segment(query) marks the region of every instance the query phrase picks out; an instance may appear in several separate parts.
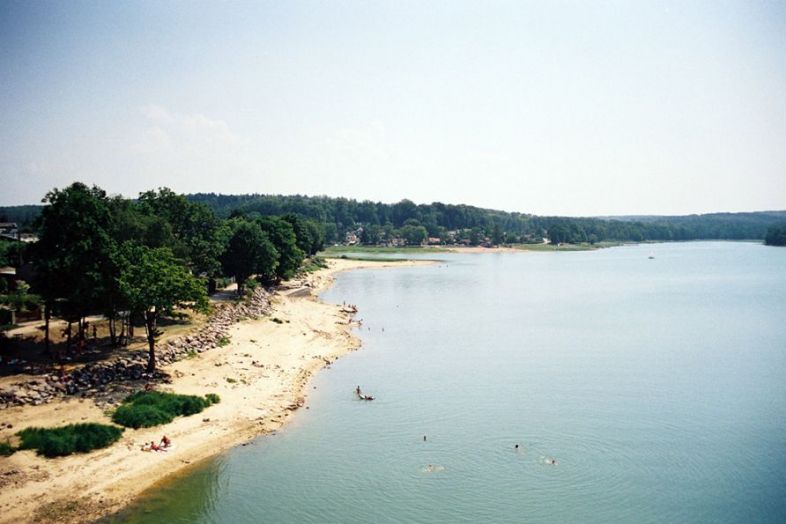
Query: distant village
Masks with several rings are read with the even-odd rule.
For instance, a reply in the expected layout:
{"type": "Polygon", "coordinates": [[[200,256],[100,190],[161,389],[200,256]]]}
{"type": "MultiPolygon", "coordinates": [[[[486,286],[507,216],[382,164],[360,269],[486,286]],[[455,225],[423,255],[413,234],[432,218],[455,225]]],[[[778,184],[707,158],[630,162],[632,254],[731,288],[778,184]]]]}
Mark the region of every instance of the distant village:
{"type": "Polygon", "coordinates": [[[391,227],[369,226],[360,226],[346,232],[342,243],[335,243],[336,246],[344,245],[350,246],[405,247],[432,246],[473,246],[490,248],[504,244],[528,243],[532,244],[549,242],[547,237],[531,235],[514,235],[503,232],[497,228],[491,231],[487,231],[481,228],[470,228],[450,230],[443,230],[439,236],[430,236],[424,227],[417,225],[406,225],[398,230],[391,227]]]}

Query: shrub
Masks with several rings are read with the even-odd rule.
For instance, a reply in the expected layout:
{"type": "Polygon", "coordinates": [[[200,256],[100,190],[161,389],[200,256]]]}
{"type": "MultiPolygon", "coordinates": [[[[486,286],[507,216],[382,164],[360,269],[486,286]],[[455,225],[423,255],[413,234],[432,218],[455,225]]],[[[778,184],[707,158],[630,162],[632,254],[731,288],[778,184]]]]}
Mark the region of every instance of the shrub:
{"type": "Polygon", "coordinates": [[[126,398],[123,404],[117,408],[112,416],[113,421],[121,425],[136,429],[142,427],[150,427],[171,422],[175,417],[192,415],[200,412],[213,403],[218,402],[218,396],[214,394],[209,395],[203,398],[198,396],[149,391],[135,393],[126,398]]]}
{"type": "Polygon", "coordinates": [[[230,344],[230,339],[228,336],[224,335],[225,336],[222,336],[217,340],[216,345],[219,347],[224,347],[230,344]]]}
{"type": "Polygon", "coordinates": [[[220,396],[214,393],[210,393],[205,395],[206,400],[210,402],[210,404],[216,404],[220,402],[220,396]]]}
{"type": "Polygon", "coordinates": [[[73,424],[57,428],[38,428],[34,427],[23,430],[18,433],[21,440],[20,449],[36,449],[37,453],[49,457],[63,456],[78,452],[85,453],[92,450],[106,447],[118,440],[122,434],[123,428],[108,425],[92,423],[83,423],[79,424],[73,424]]]}
{"type": "Polygon", "coordinates": [[[5,442],[0,442],[0,456],[9,456],[15,452],[16,451],[11,444],[7,441],[5,442]]]}
{"type": "Polygon", "coordinates": [[[247,291],[252,291],[256,289],[260,285],[258,281],[254,278],[252,277],[253,278],[249,278],[245,281],[244,285],[247,291]]]}
{"type": "Polygon", "coordinates": [[[154,406],[143,404],[128,404],[119,406],[112,416],[112,420],[116,423],[126,427],[137,429],[143,427],[151,427],[171,422],[175,416],[154,406]]]}

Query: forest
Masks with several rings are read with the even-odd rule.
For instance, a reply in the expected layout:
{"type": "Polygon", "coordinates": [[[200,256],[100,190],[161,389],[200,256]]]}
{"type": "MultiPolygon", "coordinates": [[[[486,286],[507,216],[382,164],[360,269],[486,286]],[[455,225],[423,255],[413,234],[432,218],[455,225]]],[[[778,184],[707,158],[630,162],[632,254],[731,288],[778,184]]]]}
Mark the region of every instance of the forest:
{"type": "MultiPolygon", "coordinates": [[[[769,227],[786,220],[786,211],[772,211],[672,216],[577,217],[544,216],[479,208],[474,206],[438,203],[418,204],[406,199],[392,204],[322,196],[248,194],[244,195],[224,195],[212,193],[184,195],[188,201],[203,204],[221,219],[239,216],[255,217],[292,215],[310,219],[322,226],[326,244],[345,243],[348,233],[357,234],[360,244],[389,244],[398,238],[407,244],[418,244],[426,238],[439,238],[441,243],[462,242],[477,245],[487,239],[490,244],[513,243],[540,243],[546,237],[553,243],[574,243],[610,241],[623,242],[699,240],[764,240],[769,227]]],[[[35,232],[35,218],[40,214],[41,206],[13,206],[0,209],[0,221],[17,222],[23,232],[35,232]]]]}

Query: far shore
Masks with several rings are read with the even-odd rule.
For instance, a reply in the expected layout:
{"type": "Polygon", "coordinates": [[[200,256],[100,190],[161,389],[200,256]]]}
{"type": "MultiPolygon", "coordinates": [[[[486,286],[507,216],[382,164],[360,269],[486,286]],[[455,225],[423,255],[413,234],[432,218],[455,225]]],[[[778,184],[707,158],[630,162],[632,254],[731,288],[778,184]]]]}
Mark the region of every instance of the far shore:
{"type": "MultiPolygon", "coordinates": [[[[339,272],[364,268],[398,267],[429,264],[429,261],[401,261],[393,262],[345,259],[329,259],[327,268],[312,273],[275,294],[271,316],[239,323],[232,327],[230,344],[172,364],[164,368],[173,378],[173,383],[162,389],[188,394],[219,393],[221,402],[196,415],[177,418],[172,423],[154,428],[135,430],[127,429],[119,442],[105,449],[56,459],[39,458],[33,451],[18,451],[10,457],[0,457],[0,523],[39,522],[86,522],[117,512],[146,490],[202,461],[261,435],[269,434],[280,428],[307,399],[306,387],[311,376],[318,370],[360,346],[360,340],[351,333],[354,324],[350,315],[339,305],[319,301],[318,295],[330,286],[339,272]],[[176,446],[167,453],[140,452],[142,443],[159,440],[166,434],[176,446]]],[[[13,407],[0,412],[0,420],[13,426],[0,429],[0,440],[4,440],[25,427],[38,426],[49,427],[78,422],[109,422],[109,417],[90,400],[69,397],[38,406],[13,407]]]]}
{"type": "Polygon", "coordinates": [[[404,246],[393,247],[387,246],[373,246],[357,245],[345,246],[341,245],[327,247],[320,255],[331,257],[345,255],[350,258],[353,254],[361,254],[388,255],[403,254],[407,255],[416,254],[463,253],[469,254],[500,253],[543,252],[557,252],[590,251],[611,247],[615,247],[633,243],[611,242],[600,242],[593,244],[588,243],[576,244],[553,244],[544,242],[535,244],[509,244],[488,247],[482,246],[442,245],[404,246]]]}

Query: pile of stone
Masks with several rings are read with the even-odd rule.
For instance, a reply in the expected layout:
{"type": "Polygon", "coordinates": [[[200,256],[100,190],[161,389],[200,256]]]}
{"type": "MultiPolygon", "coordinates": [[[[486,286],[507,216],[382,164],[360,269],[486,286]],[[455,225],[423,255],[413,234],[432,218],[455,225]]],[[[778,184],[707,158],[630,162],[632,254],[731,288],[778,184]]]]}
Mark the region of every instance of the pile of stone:
{"type": "MultiPolygon", "coordinates": [[[[152,375],[146,372],[148,356],[148,352],[144,350],[135,350],[107,362],[87,364],[61,376],[55,373],[44,374],[33,380],[12,384],[16,387],[11,390],[0,390],[0,409],[23,404],[39,405],[61,396],[78,394],[84,397],[95,397],[107,392],[107,385],[118,382],[161,379],[165,374],[152,375]]],[[[219,305],[203,327],[195,333],[175,338],[158,345],[156,349],[156,365],[164,365],[218,347],[224,340],[228,340],[229,329],[233,324],[243,320],[271,314],[270,293],[261,287],[254,290],[250,297],[243,302],[231,305],[219,305]]]]}

